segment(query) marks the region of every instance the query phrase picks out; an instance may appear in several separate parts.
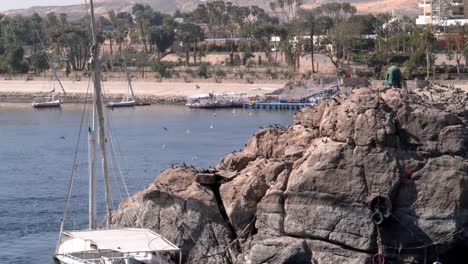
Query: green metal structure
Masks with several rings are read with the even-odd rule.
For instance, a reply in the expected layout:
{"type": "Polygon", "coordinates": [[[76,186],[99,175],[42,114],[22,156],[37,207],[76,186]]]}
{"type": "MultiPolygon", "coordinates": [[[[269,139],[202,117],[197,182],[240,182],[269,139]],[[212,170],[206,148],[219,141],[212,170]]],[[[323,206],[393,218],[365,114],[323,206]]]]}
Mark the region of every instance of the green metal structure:
{"type": "Polygon", "coordinates": [[[404,84],[404,82],[402,74],[399,68],[395,66],[392,66],[388,68],[386,74],[386,78],[383,84],[385,88],[386,87],[389,87],[402,88],[404,84]]]}

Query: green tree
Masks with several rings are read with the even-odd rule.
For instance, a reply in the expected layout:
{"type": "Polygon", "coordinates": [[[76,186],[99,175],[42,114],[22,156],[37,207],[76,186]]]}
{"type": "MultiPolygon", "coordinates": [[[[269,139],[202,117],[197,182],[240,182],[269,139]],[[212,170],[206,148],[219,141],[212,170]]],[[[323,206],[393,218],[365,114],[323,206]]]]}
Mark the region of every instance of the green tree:
{"type": "Polygon", "coordinates": [[[432,52],[437,44],[437,40],[431,30],[427,28],[423,31],[421,35],[422,42],[422,49],[425,50],[426,60],[426,70],[427,78],[428,80],[430,76],[430,72],[431,62],[432,52]]]}
{"type": "Polygon", "coordinates": [[[48,58],[48,56],[46,52],[42,50],[33,54],[31,58],[31,65],[35,73],[41,73],[46,70],[50,68],[48,58]]]}
{"type": "Polygon", "coordinates": [[[412,73],[421,65],[424,65],[425,61],[425,55],[423,51],[417,50],[416,52],[412,53],[408,60],[403,64],[405,68],[405,72],[408,74],[407,78],[409,78],[412,73]]]}
{"type": "Polygon", "coordinates": [[[297,14],[299,11],[303,3],[303,0],[275,0],[272,2],[270,2],[270,8],[282,22],[286,24],[289,23],[295,19],[297,14]]]}
{"type": "Polygon", "coordinates": [[[122,54],[122,47],[126,39],[129,35],[134,25],[134,23],[133,18],[131,14],[127,12],[118,12],[115,18],[110,18],[111,23],[115,23],[115,28],[117,31],[116,41],[119,46],[119,54],[122,54]]]}
{"type": "MultiPolygon", "coordinates": [[[[193,44],[194,50],[194,58],[196,58],[196,47],[198,42],[204,40],[204,33],[201,27],[197,25],[190,23],[183,23],[185,24],[180,24],[177,29],[176,35],[176,39],[181,42],[186,54],[186,65],[189,65],[190,55],[190,48],[193,44]]],[[[196,63],[196,59],[194,59],[195,64],[196,63]]]]}
{"type": "Polygon", "coordinates": [[[461,63],[463,56],[463,51],[464,48],[468,43],[467,39],[466,41],[467,30],[468,32],[468,27],[462,26],[461,24],[457,24],[450,27],[449,28],[449,32],[445,35],[446,44],[455,59],[457,67],[457,73],[460,73],[461,63]]]}
{"type": "Polygon", "coordinates": [[[139,28],[138,35],[144,46],[144,48],[147,53],[149,52],[147,44],[147,29],[149,26],[149,21],[151,17],[153,11],[151,7],[149,5],[135,4],[132,9],[132,13],[134,16],[139,28]]]}
{"type": "Polygon", "coordinates": [[[171,77],[172,72],[171,72],[173,67],[174,67],[173,63],[169,62],[162,61],[158,61],[151,64],[151,69],[155,72],[157,72],[160,76],[161,77],[171,77]]]}
{"type": "Polygon", "coordinates": [[[26,62],[24,60],[24,49],[21,47],[17,47],[15,48],[11,48],[13,49],[7,51],[6,58],[6,62],[9,66],[9,68],[8,72],[13,74],[20,73],[26,73],[28,70],[28,66],[26,62]]]}
{"type": "Polygon", "coordinates": [[[351,51],[354,46],[359,42],[361,33],[362,31],[361,24],[357,23],[349,23],[344,21],[335,25],[331,30],[329,35],[329,39],[333,47],[332,49],[328,51],[328,55],[335,67],[340,68],[343,66],[343,61],[347,60],[349,66],[351,55],[351,51]]]}
{"type": "Polygon", "coordinates": [[[73,70],[83,70],[86,66],[89,59],[89,53],[90,39],[89,34],[87,30],[75,29],[68,29],[61,38],[61,42],[63,47],[63,56],[67,58],[67,61],[71,66],[73,70]]]}
{"type": "Polygon", "coordinates": [[[46,16],[45,22],[46,34],[48,42],[49,43],[54,46],[55,46],[55,53],[59,55],[61,48],[61,43],[60,39],[62,35],[63,31],[62,26],[61,28],[59,20],[54,12],[49,12],[46,16]]]}
{"type": "Polygon", "coordinates": [[[326,28],[326,23],[322,17],[314,10],[311,10],[307,11],[302,11],[300,15],[301,23],[305,31],[307,31],[310,39],[310,50],[311,60],[312,72],[315,73],[314,52],[315,46],[315,42],[314,40],[316,33],[320,33],[325,26],[326,28]]]}
{"type": "Polygon", "coordinates": [[[175,40],[175,33],[173,29],[166,27],[162,26],[164,27],[160,27],[156,28],[151,32],[150,37],[151,42],[156,46],[156,50],[158,55],[158,60],[160,60],[163,56],[163,55],[166,51],[166,50],[172,46],[175,40]]]}

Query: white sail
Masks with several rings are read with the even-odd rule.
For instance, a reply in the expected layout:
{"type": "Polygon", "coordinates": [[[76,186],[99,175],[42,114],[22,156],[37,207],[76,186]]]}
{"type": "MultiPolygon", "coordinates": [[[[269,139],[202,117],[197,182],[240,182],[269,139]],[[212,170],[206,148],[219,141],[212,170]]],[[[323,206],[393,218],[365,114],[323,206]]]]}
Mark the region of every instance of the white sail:
{"type": "MultiPolygon", "coordinates": [[[[41,98],[41,100],[36,100],[31,104],[35,108],[43,108],[56,107],[60,107],[62,103],[62,100],[58,99],[55,98],[55,94],[56,90],[55,84],[56,80],[59,84],[64,94],[66,94],[65,90],[61,81],[60,80],[56,71],[55,65],[51,62],[50,58],[46,52],[47,56],[47,60],[52,72],[52,89],[45,98],[41,98]]],[[[43,49],[46,50],[45,46],[40,35],[33,25],[33,28],[40,42],[43,49]]]]}
{"type": "Polygon", "coordinates": [[[124,67],[126,76],[127,86],[127,90],[124,98],[119,102],[110,102],[106,105],[109,107],[132,107],[136,105],[136,102],[134,98],[134,94],[130,75],[128,71],[126,63],[124,61],[124,67]]]}

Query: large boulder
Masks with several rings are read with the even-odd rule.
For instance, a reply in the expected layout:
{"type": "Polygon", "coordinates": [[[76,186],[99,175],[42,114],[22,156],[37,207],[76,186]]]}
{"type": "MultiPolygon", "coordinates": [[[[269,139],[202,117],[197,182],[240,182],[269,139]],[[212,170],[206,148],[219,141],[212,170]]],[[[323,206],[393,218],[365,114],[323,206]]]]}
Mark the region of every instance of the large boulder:
{"type": "Polygon", "coordinates": [[[468,257],[468,173],[468,117],[466,105],[457,105],[449,98],[467,98],[457,90],[456,96],[449,95],[454,90],[439,90],[430,95],[402,89],[379,89],[361,88],[340,94],[317,105],[303,110],[294,116],[294,125],[288,128],[272,127],[260,129],[248,143],[243,151],[227,155],[216,167],[219,182],[202,180],[205,186],[196,182],[197,171],[193,168],[177,167],[164,172],[149,188],[122,204],[114,216],[117,225],[133,225],[141,221],[143,225],[159,232],[184,249],[186,263],[212,262],[223,263],[370,263],[373,258],[384,257],[386,263],[422,263],[439,259],[448,263],[468,257]]]}
{"type": "Polygon", "coordinates": [[[201,260],[206,263],[230,263],[232,248],[227,247],[235,237],[229,223],[223,216],[216,198],[216,190],[211,186],[205,186],[197,183],[197,170],[191,167],[175,166],[163,172],[149,187],[133,196],[128,200],[120,204],[118,211],[113,213],[114,224],[119,226],[136,227],[142,226],[152,229],[180,247],[181,247],[184,263],[197,263],[201,260]]]}

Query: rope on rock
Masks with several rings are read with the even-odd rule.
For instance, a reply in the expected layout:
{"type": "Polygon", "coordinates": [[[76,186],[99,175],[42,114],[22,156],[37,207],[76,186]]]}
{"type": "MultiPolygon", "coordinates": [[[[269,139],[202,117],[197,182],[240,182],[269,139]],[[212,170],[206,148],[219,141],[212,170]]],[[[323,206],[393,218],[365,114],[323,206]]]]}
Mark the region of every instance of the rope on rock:
{"type": "MultiPolygon", "coordinates": [[[[377,241],[378,249],[378,253],[373,256],[372,260],[372,264],[383,264],[385,263],[385,259],[384,246],[382,242],[382,237],[380,227],[376,222],[377,236],[377,241]]],[[[383,217],[382,218],[383,220],[383,217]]]]}

